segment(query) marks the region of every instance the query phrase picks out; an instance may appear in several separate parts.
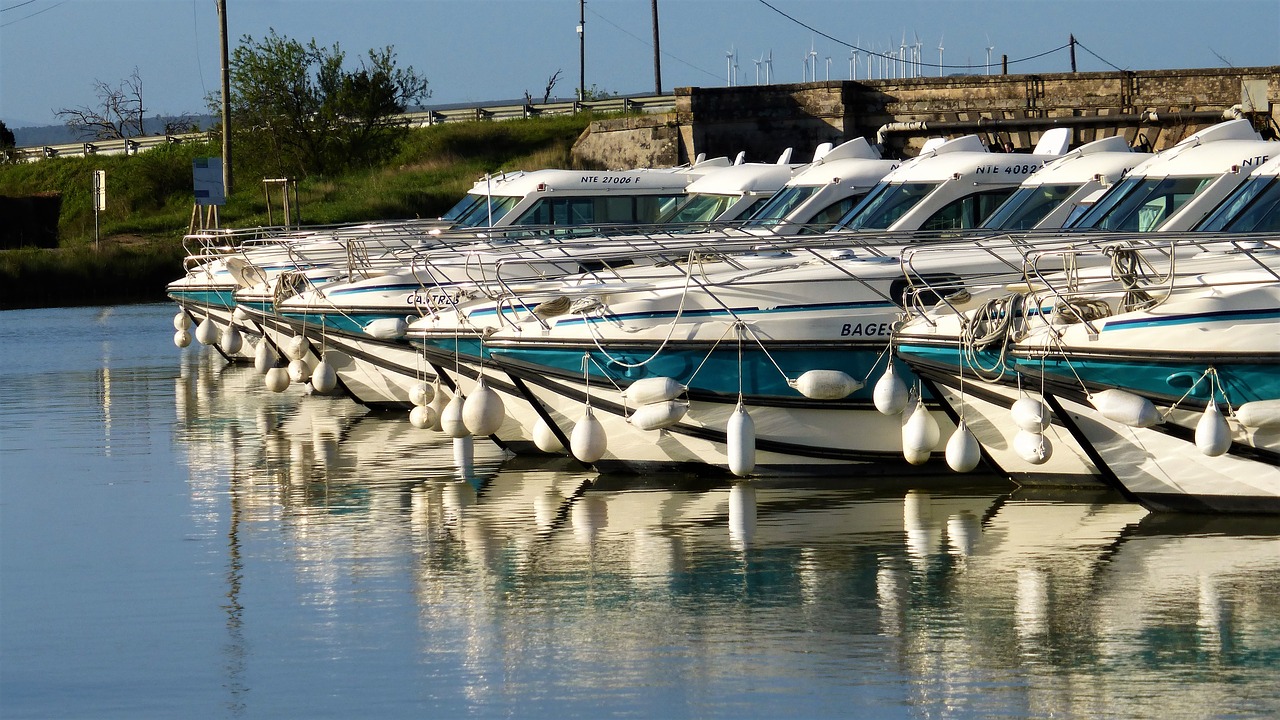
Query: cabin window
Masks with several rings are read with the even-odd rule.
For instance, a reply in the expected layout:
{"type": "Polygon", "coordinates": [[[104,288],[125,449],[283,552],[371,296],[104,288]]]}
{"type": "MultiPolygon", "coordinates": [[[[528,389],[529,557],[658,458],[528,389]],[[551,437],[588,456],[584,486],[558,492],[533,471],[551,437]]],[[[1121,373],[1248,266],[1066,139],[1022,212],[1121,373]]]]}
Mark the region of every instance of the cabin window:
{"type": "Polygon", "coordinates": [[[806,222],[806,226],[801,230],[801,234],[815,234],[830,231],[862,198],[864,194],[860,194],[840,199],[817,212],[806,222]]]}
{"type": "Polygon", "coordinates": [[[952,201],[928,218],[919,228],[924,231],[959,230],[979,227],[988,216],[1017,189],[1015,188],[999,188],[969,195],[952,201]]]}
{"type": "Polygon", "coordinates": [[[1280,230],[1280,176],[1253,177],[1243,185],[1195,229],[1201,231],[1218,232],[1222,231],[1239,232],[1275,231],[1280,230]]]}
{"type": "Polygon", "coordinates": [[[1009,231],[1028,230],[1033,228],[1061,204],[1067,197],[1080,188],[1078,184],[1067,184],[1051,185],[1045,184],[1040,186],[1018,188],[983,224],[983,228],[1009,231]]]}
{"type": "Polygon", "coordinates": [[[899,219],[937,187],[939,183],[911,183],[889,184],[881,183],[874,188],[864,201],[857,207],[842,227],[851,230],[885,230],[899,219]]]}
{"type": "Polygon", "coordinates": [[[1080,220],[1078,227],[1085,229],[1143,232],[1155,230],[1218,176],[1199,177],[1131,178],[1132,183],[1123,183],[1107,193],[1093,209],[1080,220]]]}
{"type": "Polygon", "coordinates": [[[780,224],[785,218],[818,189],[816,186],[793,186],[784,188],[772,196],[768,203],[761,208],[750,219],[748,225],[768,227],[780,224]]]}

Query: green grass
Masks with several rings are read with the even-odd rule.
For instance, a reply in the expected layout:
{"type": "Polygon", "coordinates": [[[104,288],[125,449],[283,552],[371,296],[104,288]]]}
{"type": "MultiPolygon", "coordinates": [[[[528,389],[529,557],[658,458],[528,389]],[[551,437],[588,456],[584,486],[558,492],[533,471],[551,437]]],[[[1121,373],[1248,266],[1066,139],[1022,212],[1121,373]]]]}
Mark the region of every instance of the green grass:
{"type": "MultiPolygon", "coordinates": [[[[0,165],[0,195],[19,197],[50,192],[62,195],[58,250],[24,249],[0,251],[0,307],[38,306],[160,300],[166,283],[181,274],[181,238],[190,225],[193,204],[192,159],[221,155],[219,146],[209,143],[183,143],[153,149],[134,156],[99,156],[51,159],[29,164],[0,165]],[[107,172],[107,209],[99,214],[101,245],[95,250],[91,176],[94,170],[107,172]],[[64,292],[66,287],[78,287],[74,296],[64,292]]],[[[509,121],[452,123],[409,131],[389,161],[379,167],[355,169],[330,177],[309,177],[298,182],[298,206],[304,224],[324,224],[440,216],[487,172],[571,166],[570,150],[593,117],[580,115],[509,121]]],[[[268,209],[260,177],[236,165],[235,191],[219,214],[222,226],[250,227],[268,224],[268,209]]],[[[281,221],[279,191],[272,193],[274,222],[281,221]]]]}

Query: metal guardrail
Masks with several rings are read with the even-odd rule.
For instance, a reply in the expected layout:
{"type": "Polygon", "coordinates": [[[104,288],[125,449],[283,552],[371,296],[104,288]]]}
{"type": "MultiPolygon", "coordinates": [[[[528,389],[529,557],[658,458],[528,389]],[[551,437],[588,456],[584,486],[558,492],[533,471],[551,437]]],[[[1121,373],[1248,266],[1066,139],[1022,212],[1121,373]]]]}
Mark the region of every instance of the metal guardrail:
{"type": "MultiPolygon", "coordinates": [[[[498,105],[480,105],[406,113],[394,117],[412,127],[424,127],[449,122],[485,120],[508,120],[541,116],[568,115],[586,111],[603,113],[634,112],[656,113],[675,110],[675,95],[636,97],[617,97],[579,102],[574,101],[528,104],[498,105]]],[[[173,135],[149,136],[36,146],[19,147],[5,151],[7,161],[26,163],[57,157],[81,157],[93,155],[131,155],[160,146],[176,143],[209,141],[214,137],[208,131],[173,135]]]]}

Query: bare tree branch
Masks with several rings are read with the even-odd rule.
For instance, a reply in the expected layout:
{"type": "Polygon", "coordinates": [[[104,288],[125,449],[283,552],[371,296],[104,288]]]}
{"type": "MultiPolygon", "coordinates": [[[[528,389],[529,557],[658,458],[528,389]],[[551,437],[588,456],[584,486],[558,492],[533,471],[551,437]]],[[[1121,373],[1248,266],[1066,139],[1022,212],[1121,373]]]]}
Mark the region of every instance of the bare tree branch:
{"type": "Polygon", "coordinates": [[[74,108],[65,108],[55,111],[55,116],[64,121],[70,129],[83,139],[119,139],[145,134],[143,128],[143,113],[142,82],[136,66],[130,76],[114,86],[100,80],[94,80],[94,91],[99,101],[96,107],[81,106],[74,108]]]}

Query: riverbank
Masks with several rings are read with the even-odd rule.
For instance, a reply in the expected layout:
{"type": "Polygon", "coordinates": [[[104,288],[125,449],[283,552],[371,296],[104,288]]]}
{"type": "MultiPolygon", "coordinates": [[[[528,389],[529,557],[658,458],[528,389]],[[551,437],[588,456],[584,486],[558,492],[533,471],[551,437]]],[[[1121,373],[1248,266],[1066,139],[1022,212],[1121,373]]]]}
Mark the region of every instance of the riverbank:
{"type": "MultiPolygon", "coordinates": [[[[182,238],[189,228],[193,204],[191,170],[193,159],[220,154],[213,144],[173,144],[131,156],[96,156],[47,159],[36,163],[0,165],[0,197],[58,196],[57,226],[46,231],[57,236],[57,247],[0,249],[0,309],[163,301],[165,286],[184,272],[182,238]],[[93,171],[107,173],[107,207],[95,220],[91,192],[93,171]],[[100,229],[100,241],[94,242],[95,222],[100,229]]],[[[498,122],[476,121],[408,130],[396,153],[378,167],[352,168],[338,176],[297,178],[297,198],[291,201],[292,216],[308,224],[331,224],[439,216],[455,203],[484,173],[572,166],[570,150],[594,116],[587,114],[498,122]]],[[[259,227],[281,222],[280,190],[266,196],[261,178],[240,177],[220,216],[223,227],[259,227]]]]}

